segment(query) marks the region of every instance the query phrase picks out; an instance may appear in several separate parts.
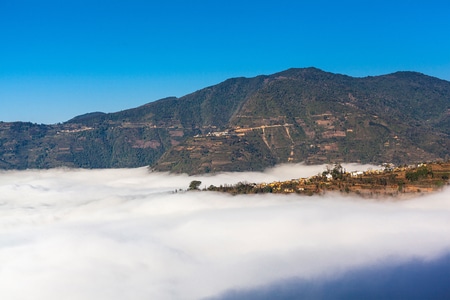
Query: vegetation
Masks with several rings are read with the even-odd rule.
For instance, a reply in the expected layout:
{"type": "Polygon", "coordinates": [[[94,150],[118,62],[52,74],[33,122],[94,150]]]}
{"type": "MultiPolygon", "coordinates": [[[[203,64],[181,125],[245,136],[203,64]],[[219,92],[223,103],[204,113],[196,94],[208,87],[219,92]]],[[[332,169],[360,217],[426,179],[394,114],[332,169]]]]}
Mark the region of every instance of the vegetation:
{"type": "Polygon", "coordinates": [[[433,173],[431,169],[429,167],[425,166],[420,166],[419,168],[408,171],[407,171],[405,176],[407,180],[411,181],[417,181],[420,179],[426,178],[429,176],[433,177],[433,173]]]}
{"type": "MultiPolygon", "coordinates": [[[[401,72],[377,77],[357,78],[324,72],[314,68],[290,69],[273,75],[231,79],[180,98],[171,97],[117,113],[87,113],[62,124],[46,125],[19,122],[11,123],[0,123],[0,169],[46,168],[59,167],[107,168],[148,166],[157,171],[183,172],[191,174],[226,171],[260,170],[279,163],[304,162],[312,164],[336,162],[385,163],[401,164],[449,158],[450,140],[450,82],[411,72],[401,72]]],[[[419,174],[409,174],[407,181],[414,181],[419,174]]]]}
{"type": "Polygon", "coordinates": [[[202,182],[197,180],[194,180],[193,182],[192,180],[189,186],[188,190],[199,190],[199,188],[202,182]]]}
{"type": "Polygon", "coordinates": [[[445,185],[449,185],[450,161],[445,163],[441,162],[437,163],[420,164],[416,166],[404,166],[393,168],[386,168],[383,170],[371,170],[364,172],[346,172],[341,165],[337,164],[318,175],[307,178],[295,179],[281,182],[263,183],[254,183],[240,182],[234,185],[222,185],[218,187],[212,185],[208,187],[207,191],[213,191],[230,193],[234,195],[242,194],[278,193],[287,194],[294,193],[308,195],[321,194],[327,191],[338,191],[344,193],[355,193],[359,195],[372,197],[377,195],[392,196],[414,193],[420,193],[431,192],[440,189],[445,185]],[[432,175],[437,173],[437,177],[432,175]]]}

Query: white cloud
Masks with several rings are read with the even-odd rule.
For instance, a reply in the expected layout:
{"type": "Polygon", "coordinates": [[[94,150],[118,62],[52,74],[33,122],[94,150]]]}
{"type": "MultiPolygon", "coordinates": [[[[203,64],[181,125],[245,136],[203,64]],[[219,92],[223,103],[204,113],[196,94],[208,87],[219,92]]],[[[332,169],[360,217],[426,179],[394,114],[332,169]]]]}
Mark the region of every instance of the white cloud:
{"type": "Polygon", "coordinates": [[[406,201],[374,201],[331,194],[321,197],[308,197],[273,195],[233,196],[208,192],[170,193],[176,189],[186,189],[191,180],[198,179],[205,185],[249,181],[270,181],[315,175],[324,168],[297,165],[279,167],[263,173],[228,173],[215,176],[190,176],[148,173],[146,169],[104,170],[65,170],[0,172],[0,299],[196,299],[215,295],[232,288],[257,286],[290,277],[309,278],[335,275],[345,271],[389,260],[403,261],[414,258],[433,259],[450,251],[450,190],[406,201]]]}

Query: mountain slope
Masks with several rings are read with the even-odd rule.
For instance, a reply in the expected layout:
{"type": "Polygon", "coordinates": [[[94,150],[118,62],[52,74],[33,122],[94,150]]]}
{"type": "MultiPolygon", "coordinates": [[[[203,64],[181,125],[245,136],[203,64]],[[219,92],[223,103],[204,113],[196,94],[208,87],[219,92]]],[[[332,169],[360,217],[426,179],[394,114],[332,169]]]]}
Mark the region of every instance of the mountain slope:
{"type": "Polygon", "coordinates": [[[397,164],[448,158],[450,146],[450,82],[413,72],[399,72],[382,76],[359,78],[325,72],[314,68],[292,69],[271,75],[252,78],[234,78],[179,98],[166,98],[135,108],[111,114],[93,113],[76,117],[64,124],[52,125],[40,125],[28,123],[0,123],[0,169],[48,168],[62,166],[96,168],[151,166],[155,170],[194,173],[240,170],[259,170],[278,163],[305,161],[309,163],[337,162],[341,161],[369,163],[393,162],[397,164]]]}

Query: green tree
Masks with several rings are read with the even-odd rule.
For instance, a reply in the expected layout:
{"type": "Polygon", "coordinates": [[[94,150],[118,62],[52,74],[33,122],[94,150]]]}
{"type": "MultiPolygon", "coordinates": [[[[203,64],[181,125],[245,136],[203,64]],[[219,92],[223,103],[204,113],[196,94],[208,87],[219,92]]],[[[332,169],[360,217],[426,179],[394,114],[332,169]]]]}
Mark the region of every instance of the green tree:
{"type": "Polygon", "coordinates": [[[199,190],[199,186],[200,186],[202,182],[197,180],[192,180],[190,184],[188,190],[199,190]]]}

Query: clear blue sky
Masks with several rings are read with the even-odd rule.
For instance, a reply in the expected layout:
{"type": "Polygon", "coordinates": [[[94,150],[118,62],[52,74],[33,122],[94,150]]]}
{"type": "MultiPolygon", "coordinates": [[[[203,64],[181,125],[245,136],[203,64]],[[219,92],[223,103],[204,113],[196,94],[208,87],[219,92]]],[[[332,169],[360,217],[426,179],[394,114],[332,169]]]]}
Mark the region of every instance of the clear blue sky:
{"type": "Polygon", "coordinates": [[[401,70],[416,71],[450,81],[450,1],[440,0],[415,1],[375,0],[370,1],[280,0],[273,1],[217,0],[164,1],[66,0],[0,0],[0,121],[27,121],[50,124],[65,121],[77,115],[94,111],[112,112],[141,105],[168,96],[181,96],[232,77],[269,74],[289,68],[314,66],[327,71],[356,76],[379,75],[401,70]]]}

